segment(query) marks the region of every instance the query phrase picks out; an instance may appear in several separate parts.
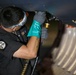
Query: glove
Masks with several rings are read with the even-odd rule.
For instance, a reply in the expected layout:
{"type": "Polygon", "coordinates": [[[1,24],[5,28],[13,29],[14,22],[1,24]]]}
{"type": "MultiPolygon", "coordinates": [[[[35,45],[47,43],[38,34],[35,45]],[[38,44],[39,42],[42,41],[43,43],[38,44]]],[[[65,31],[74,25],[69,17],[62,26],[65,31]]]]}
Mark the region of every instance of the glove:
{"type": "Polygon", "coordinates": [[[47,39],[48,35],[48,33],[47,28],[43,27],[42,28],[41,39],[47,39]]]}
{"type": "Polygon", "coordinates": [[[48,37],[48,32],[47,28],[43,27],[42,28],[41,33],[42,31],[41,36],[41,43],[44,44],[44,39],[45,41],[48,37]]]}
{"type": "Polygon", "coordinates": [[[45,12],[39,12],[35,14],[34,19],[35,20],[40,23],[41,26],[44,22],[46,18],[46,16],[45,12]]]}
{"type": "Polygon", "coordinates": [[[46,16],[44,12],[39,12],[35,14],[37,15],[34,16],[33,22],[30,29],[28,34],[27,37],[34,36],[38,37],[39,39],[41,35],[41,26],[44,22],[45,20],[45,16],[46,16]]]}

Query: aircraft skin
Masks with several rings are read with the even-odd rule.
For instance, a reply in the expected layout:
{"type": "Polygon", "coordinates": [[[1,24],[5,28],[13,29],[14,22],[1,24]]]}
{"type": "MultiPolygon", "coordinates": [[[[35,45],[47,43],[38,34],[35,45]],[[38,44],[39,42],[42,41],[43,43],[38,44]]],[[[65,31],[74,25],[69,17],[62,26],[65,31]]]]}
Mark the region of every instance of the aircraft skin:
{"type": "Polygon", "coordinates": [[[76,0],[63,0],[65,1],[61,0],[26,0],[28,1],[24,0],[20,1],[22,0],[0,0],[0,6],[1,8],[4,7],[12,5],[12,6],[16,6],[20,7],[26,11],[37,11],[35,10],[40,11],[46,11],[53,15],[61,20],[63,20],[61,21],[65,24],[69,24],[75,26],[76,24],[72,22],[72,20],[76,20],[76,15],[75,17],[76,13],[76,0]]]}

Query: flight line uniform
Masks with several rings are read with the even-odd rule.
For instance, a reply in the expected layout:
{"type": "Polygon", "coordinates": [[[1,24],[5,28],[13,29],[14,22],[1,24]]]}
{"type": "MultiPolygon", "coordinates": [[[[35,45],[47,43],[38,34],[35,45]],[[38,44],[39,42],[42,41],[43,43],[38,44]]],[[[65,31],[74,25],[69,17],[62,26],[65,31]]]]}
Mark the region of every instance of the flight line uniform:
{"type": "Polygon", "coordinates": [[[21,47],[22,45],[27,43],[27,39],[26,34],[27,36],[27,31],[25,27],[22,27],[19,31],[14,34],[12,33],[7,32],[1,28],[0,29],[0,75],[21,75],[21,73],[25,63],[26,63],[24,59],[20,59],[20,58],[13,57],[13,53],[21,47]]]}

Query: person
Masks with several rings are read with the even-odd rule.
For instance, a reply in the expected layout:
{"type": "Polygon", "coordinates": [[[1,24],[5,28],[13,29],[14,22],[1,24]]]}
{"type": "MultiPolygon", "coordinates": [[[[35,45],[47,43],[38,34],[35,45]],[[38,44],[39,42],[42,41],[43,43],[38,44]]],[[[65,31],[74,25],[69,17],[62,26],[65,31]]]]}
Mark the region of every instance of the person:
{"type": "Polygon", "coordinates": [[[31,26],[28,32],[28,34],[25,33],[27,32],[26,29],[25,25],[24,24],[26,23],[27,17],[26,12],[24,12],[21,8],[17,7],[9,6],[4,8],[3,8],[0,13],[0,75],[23,75],[27,74],[25,75],[30,75],[30,73],[24,73],[24,68],[25,70],[24,66],[27,65],[27,60],[29,60],[35,58],[36,58],[39,46],[40,39],[41,35],[42,24],[45,22],[46,16],[45,12],[40,12],[40,11],[34,15],[33,21],[31,26]],[[27,42],[27,37],[30,39],[27,42]],[[26,34],[27,36],[26,38],[26,34]]]}

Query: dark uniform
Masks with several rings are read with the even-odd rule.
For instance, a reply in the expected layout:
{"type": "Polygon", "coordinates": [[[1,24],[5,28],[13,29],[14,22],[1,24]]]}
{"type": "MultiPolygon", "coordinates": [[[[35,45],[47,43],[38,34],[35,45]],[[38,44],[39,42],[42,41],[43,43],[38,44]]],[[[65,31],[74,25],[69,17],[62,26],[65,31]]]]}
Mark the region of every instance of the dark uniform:
{"type": "Polygon", "coordinates": [[[0,29],[0,75],[21,75],[22,70],[25,63],[25,60],[23,59],[18,58],[14,57],[13,58],[13,53],[20,48],[23,44],[27,43],[27,39],[26,34],[27,36],[27,31],[25,27],[22,27],[21,29],[14,34],[15,33],[9,33],[4,30],[1,28],[0,29]]]}

